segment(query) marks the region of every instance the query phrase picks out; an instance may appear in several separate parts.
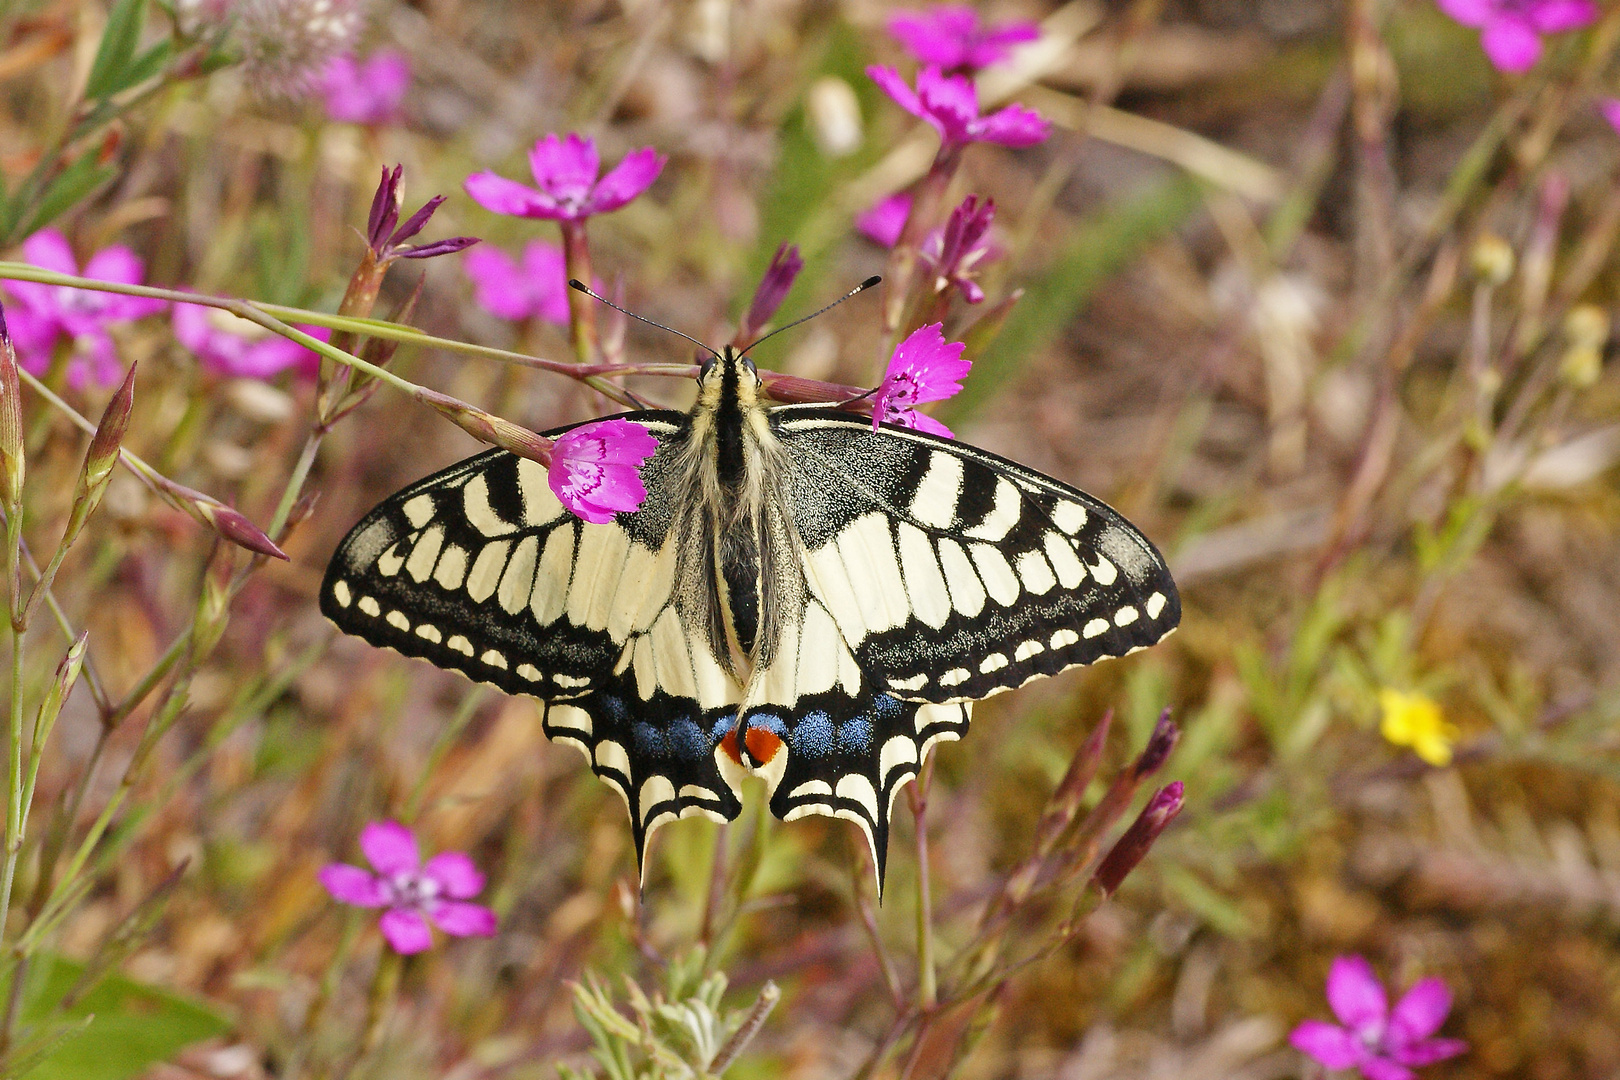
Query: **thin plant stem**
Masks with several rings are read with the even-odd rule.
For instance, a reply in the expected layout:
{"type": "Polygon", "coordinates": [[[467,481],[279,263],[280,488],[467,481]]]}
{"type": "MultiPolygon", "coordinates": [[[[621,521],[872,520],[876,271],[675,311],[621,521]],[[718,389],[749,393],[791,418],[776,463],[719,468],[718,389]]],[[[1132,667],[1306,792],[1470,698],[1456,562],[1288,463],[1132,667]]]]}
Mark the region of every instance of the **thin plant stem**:
{"type": "Polygon", "coordinates": [[[919,1009],[926,1013],[936,1006],[938,997],[933,935],[929,852],[925,816],[934,758],[930,754],[923,764],[914,782],[908,789],[908,799],[915,821],[918,887],[916,922],[918,964],[917,1002],[919,1009]]]}

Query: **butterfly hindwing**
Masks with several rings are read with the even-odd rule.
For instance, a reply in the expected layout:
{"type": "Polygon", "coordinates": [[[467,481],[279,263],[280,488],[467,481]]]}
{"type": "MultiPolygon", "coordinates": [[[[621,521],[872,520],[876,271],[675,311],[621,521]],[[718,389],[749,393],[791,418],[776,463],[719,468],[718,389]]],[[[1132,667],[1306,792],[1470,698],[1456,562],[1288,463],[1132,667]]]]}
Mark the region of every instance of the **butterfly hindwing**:
{"type": "Polygon", "coordinates": [[[775,410],[771,417],[793,466],[792,501],[810,592],[825,603],[858,665],[876,689],[910,700],[942,703],[980,699],[1038,677],[1151,645],[1175,627],[1181,614],[1178,594],[1162,558],[1152,544],[1111,508],[1084,493],[989,453],[939,438],[809,406],[775,410]]]}
{"type": "Polygon", "coordinates": [[[741,811],[736,795],[717,770],[713,753],[718,717],[733,718],[740,691],[715,661],[703,635],[688,634],[675,598],[675,539],[672,528],[673,464],[688,424],[685,414],[651,411],[625,415],[658,438],[659,450],[641,468],[648,496],[640,512],[620,514],[609,524],[588,524],[565,510],[549,487],[544,467],[497,449],[466,460],[393,495],[364,518],[338,547],[321,587],[321,608],[343,631],[546,703],[544,726],[548,736],[580,748],[596,773],[626,798],[640,854],[653,827],[695,812],[730,820],[741,811]]]}

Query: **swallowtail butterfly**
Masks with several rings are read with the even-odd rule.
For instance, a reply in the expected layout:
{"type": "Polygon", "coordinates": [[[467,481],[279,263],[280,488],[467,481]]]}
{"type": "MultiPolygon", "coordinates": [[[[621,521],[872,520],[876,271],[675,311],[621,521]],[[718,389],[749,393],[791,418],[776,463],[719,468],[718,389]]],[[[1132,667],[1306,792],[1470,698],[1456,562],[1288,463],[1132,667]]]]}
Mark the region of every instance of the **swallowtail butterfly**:
{"type": "Polygon", "coordinates": [[[346,632],[542,702],[547,736],[575,746],[627,803],[640,861],[649,835],[662,823],[695,814],[728,821],[740,814],[740,780],[749,773],[763,777],[776,816],[833,815],[858,823],[871,847],[881,884],[892,803],[935,742],[962,737],[974,701],[1069,668],[1151,645],[1178,625],[1180,598],[1161,555],[1136,528],[1093,497],[1005,459],[960,443],[821,406],[766,406],[752,360],[728,347],[705,364],[691,411],[644,410],[621,414],[658,440],[642,470],[647,500],[606,524],[585,523],[559,503],[541,466],[498,449],[482,453],[412,485],[376,507],[352,530],[333,556],[320,592],[321,611],[346,632]]]}

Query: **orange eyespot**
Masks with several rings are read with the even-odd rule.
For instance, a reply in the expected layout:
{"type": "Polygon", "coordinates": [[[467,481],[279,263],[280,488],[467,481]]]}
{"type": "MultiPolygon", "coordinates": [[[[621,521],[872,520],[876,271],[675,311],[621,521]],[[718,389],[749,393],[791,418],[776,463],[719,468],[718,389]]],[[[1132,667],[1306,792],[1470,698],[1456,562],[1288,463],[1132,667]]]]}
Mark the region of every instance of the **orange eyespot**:
{"type": "Polygon", "coordinates": [[[743,765],[737,742],[735,728],[727,731],[720,741],[720,749],[739,766],[743,765]]]}
{"type": "Polygon", "coordinates": [[[761,765],[768,764],[782,746],[782,740],[769,730],[758,727],[750,727],[745,736],[745,745],[751,757],[761,765]]]}

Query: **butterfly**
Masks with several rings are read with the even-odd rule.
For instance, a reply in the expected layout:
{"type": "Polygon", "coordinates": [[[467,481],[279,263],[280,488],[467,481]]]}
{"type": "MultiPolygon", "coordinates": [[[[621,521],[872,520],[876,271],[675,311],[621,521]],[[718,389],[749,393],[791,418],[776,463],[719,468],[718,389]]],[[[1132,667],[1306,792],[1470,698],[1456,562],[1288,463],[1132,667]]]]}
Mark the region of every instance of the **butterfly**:
{"type": "Polygon", "coordinates": [[[740,784],[748,774],[764,779],[773,813],[786,821],[814,813],[849,819],[863,830],[882,886],[892,805],[935,743],[963,736],[975,701],[1057,672],[1152,645],[1178,625],[1181,601],[1165,562],[1151,542],[1113,509],[1075,488],[972,446],[820,405],[768,406],[753,360],[728,346],[705,362],[691,411],[638,410],[617,417],[644,429],[658,444],[641,468],[646,500],[600,525],[570,514],[551,489],[544,467],[500,449],[484,452],[406,488],[367,513],[336,550],[321,586],[320,608],[342,631],[543,702],[546,735],[574,746],[627,804],[640,866],[649,836],[663,823],[697,814],[726,822],[741,813],[740,784]]]}

